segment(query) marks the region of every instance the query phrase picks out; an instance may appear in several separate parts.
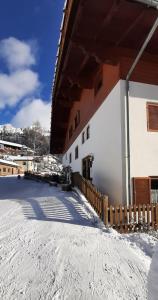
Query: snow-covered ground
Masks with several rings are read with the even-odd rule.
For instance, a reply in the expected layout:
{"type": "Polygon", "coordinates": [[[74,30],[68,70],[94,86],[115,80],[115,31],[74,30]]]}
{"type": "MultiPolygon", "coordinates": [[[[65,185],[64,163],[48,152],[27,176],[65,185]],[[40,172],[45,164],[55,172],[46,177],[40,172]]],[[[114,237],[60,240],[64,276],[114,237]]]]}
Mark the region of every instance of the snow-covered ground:
{"type": "Polygon", "coordinates": [[[47,300],[57,299],[82,300],[97,300],[101,299],[112,300],[141,300],[147,299],[147,278],[150,267],[151,260],[157,240],[151,236],[144,234],[121,235],[111,229],[106,229],[98,220],[95,214],[84,198],[72,192],[63,192],[58,188],[52,187],[47,184],[29,181],[23,179],[19,180],[15,177],[0,178],[0,299],[7,300],[19,299],[34,300],[40,299],[47,300]]]}

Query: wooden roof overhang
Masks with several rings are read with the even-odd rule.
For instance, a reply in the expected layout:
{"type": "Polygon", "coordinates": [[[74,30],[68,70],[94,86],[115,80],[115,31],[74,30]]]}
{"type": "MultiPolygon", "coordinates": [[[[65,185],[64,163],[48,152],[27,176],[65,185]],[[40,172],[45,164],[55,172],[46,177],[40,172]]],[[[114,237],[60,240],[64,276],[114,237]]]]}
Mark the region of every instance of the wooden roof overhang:
{"type": "MultiPolygon", "coordinates": [[[[52,99],[51,140],[51,153],[62,153],[66,134],[69,116],[73,103],[80,100],[82,89],[93,89],[95,74],[103,63],[114,64],[119,64],[121,56],[134,58],[138,52],[158,14],[157,10],[148,7],[138,2],[125,0],[68,0],[65,8],[63,25],[61,29],[61,35],[58,53],[54,85],[52,99]]],[[[145,52],[142,58],[148,61],[154,61],[158,63],[158,30],[154,35],[145,52]]]]}

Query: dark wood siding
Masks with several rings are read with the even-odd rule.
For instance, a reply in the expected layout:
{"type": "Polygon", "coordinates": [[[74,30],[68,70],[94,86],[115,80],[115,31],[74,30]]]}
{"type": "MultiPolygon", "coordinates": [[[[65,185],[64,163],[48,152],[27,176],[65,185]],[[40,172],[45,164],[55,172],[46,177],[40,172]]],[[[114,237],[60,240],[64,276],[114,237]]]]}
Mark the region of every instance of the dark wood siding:
{"type": "Polygon", "coordinates": [[[148,131],[158,131],[158,104],[156,103],[147,103],[147,125],[148,131]]]}
{"type": "Polygon", "coordinates": [[[151,179],[148,177],[140,177],[136,178],[133,178],[133,194],[134,204],[138,205],[139,204],[150,204],[151,200],[150,196],[151,184],[151,179]]]}

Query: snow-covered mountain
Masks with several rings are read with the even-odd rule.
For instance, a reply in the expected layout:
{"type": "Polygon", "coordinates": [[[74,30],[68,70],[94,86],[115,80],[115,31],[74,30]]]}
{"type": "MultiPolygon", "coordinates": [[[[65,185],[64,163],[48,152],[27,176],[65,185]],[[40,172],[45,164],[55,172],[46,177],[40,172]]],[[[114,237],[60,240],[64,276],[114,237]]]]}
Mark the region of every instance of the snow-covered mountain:
{"type": "MultiPolygon", "coordinates": [[[[5,133],[14,134],[23,134],[23,132],[24,128],[17,128],[13,126],[14,125],[7,123],[9,124],[6,124],[0,125],[0,133],[5,132],[5,133]]],[[[45,129],[46,128],[42,128],[41,126],[41,132],[44,136],[48,136],[50,135],[50,131],[45,129]]],[[[27,128],[31,129],[33,129],[36,127],[33,125],[27,128]]]]}
{"type": "Polygon", "coordinates": [[[13,133],[11,134],[17,133],[22,134],[23,133],[23,129],[21,128],[16,128],[10,124],[2,124],[4,125],[0,125],[0,132],[13,133]]]}

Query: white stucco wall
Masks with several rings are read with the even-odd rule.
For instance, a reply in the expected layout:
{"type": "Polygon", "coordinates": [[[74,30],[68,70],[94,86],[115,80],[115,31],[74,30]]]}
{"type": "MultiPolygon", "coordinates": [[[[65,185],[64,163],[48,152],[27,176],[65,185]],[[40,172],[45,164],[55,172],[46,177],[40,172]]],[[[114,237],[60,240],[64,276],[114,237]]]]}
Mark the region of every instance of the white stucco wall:
{"type": "Polygon", "coordinates": [[[130,97],[129,100],[130,122],[130,142],[131,164],[131,177],[140,177],[153,176],[158,175],[158,132],[151,132],[147,131],[147,119],[146,102],[154,102],[158,103],[158,86],[130,82],[130,88],[129,93],[130,97]]]}
{"type": "MultiPolygon", "coordinates": [[[[82,132],[78,137],[67,152],[67,161],[66,158],[66,154],[64,155],[63,160],[64,165],[69,165],[69,153],[72,152],[72,161],[71,166],[73,171],[77,171],[82,172],[82,159],[91,153],[94,157],[94,160],[92,168],[92,173],[93,183],[99,188],[101,192],[108,194],[111,202],[115,203],[123,200],[123,189],[122,185],[123,181],[122,176],[123,176],[122,165],[122,139],[123,137],[121,133],[122,129],[122,115],[121,111],[122,107],[120,94],[121,80],[115,87],[88,123],[90,126],[90,139],[86,140],[83,145],[81,138],[82,132]],[[75,161],[75,148],[78,144],[79,150],[79,158],[75,161]]],[[[86,130],[86,126],[84,130],[86,130]]]]}
{"type": "MultiPolygon", "coordinates": [[[[92,173],[93,183],[103,192],[108,194],[110,199],[111,203],[122,202],[126,202],[126,168],[125,135],[125,123],[126,118],[124,110],[125,100],[125,81],[120,80],[113,90],[94,115],[85,127],[83,131],[86,130],[87,125],[90,125],[90,138],[82,146],[81,133],[67,152],[67,161],[66,159],[66,153],[63,158],[63,163],[68,166],[69,162],[69,153],[72,152],[72,161],[71,166],[74,171],[82,172],[82,159],[91,153],[94,157],[94,160],[92,168],[92,173]],[[75,161],[75,148],[78,144],[79,150],[79,158],[75,161]]],[[[131,194],[132,192],[132,177],[139,177],[158,176],[158,132],[151,132],[147,131],[147,119],[146,102],[158,102],[158,86],[140,83],[130,82],[129,87],[129,114],[130,136],[130,165],[131,187],[131,194]]]]}

